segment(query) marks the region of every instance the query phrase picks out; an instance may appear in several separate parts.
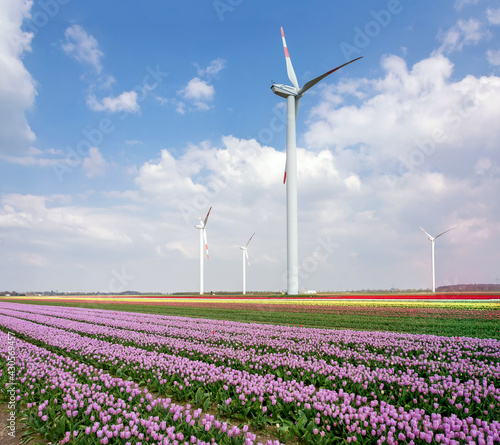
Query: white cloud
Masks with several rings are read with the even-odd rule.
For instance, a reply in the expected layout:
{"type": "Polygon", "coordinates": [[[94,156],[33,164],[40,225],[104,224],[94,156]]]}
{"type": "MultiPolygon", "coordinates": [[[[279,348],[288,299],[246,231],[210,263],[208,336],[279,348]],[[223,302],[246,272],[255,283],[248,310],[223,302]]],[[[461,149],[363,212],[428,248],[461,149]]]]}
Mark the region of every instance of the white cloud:
{"type": "MultiPolygon", "coordinates": [[[[153,202],[169,202],[169,208],[178,215],[179,220],[187,224],[193,222],[212,205],[226,209],[234,220],[238,220],[237,212],[246,215],[254,214],[264,220],[273,220],[277,217],[271,212],[283,206],[282,198],[285,188],[282,183],[285,163],[285,155],[271,147],[262,146],[254,140],[246,140],[228,136],[222,139],[222,144],[219,148],[206,143],[195,146],[190,146],[180,158],[175,159],[169,151],[163,149],[161,159],[143,165],[136,179],[136,183],[142,194],[153,202]]],[[[305,206],[312,212],[316,201],[321,207],[322,199],[331,195],[333,187],[341,193],[350,194],[360,192],[361,181],[357,174],[349,173],[343,179],[336,168],[334,157],[330,151],[311,152],[298,147],[298,178],[303,196],[313,195],[316,199],[306,200],[305,206]]]]}
{"type": "Polygon", "coordinates": [[[166,243],[165,248],[167,252],[171,252],[171,256],[176,257],[179,252],[183,257],[191,259],[199,258],[198,257],[193,250],[190,250],[186,249],[186,247],[184,243],[177,241],[173,241],[175,242],[170,242],[166,243]]]}
{"type": "Polygon", "coordinates": [[[488,9],[487,12],[487,16],[490,23],[494,25],[500,25],[500,8],[496,9],[488,9]]]}
{"type": "Polygon", "coordinates": [[[361,182],[359,176],[355,174],[352,174],[344,180],[344,182],[348,188],[352,189],[353,190],[359,191],[361,187],[361,182]]]}
{"type": "Polygon", "coordinates": [[[126,144],[131,146],[138,145],[144,145],[144,142],[140,140],[125,140],[125,142],[126,144]]]}
{"type": "Polygon", "coordinates": [[[210,63],[206,68],[200,68],[197,64],[197,73],[199,77],[206,77],[211,78],[217,75],[221,70],[225,68],[227,61],[221,58],[217,58],[211,62],[210,63]]]}
{"type": "Polygon", "coordinates": [[[48,167],[52,167],[62,161],[58,159],[45,158],[34,155],[28,155],[26,156],[8,156],[3,159],[7,162],[14,164],[25,166],[33,166],[48,167]]]}
{"type": "MultiPolygon", "coordinates": [[[[210,63],[206,68],[201,68],[196,64],[198,77],[191,79],[185,87],[177,92],[183,98],[185,102],[172,99],[167,102],[175,103],[177,113],[184,114],[187,110],[208,111],[211,107],[210,103],[213,101],[215,94],[215,87],[208,82],[226,67],[226,61],[221,58],[217,58],[210,63]]],[[[168,101],[160,99],[162,104],[168,101]]]]}
{"type": "Polygon", "coordinates": [[[467,45],[477,45],[481,40],[489,35],[487,30],[485,30],[482,23],[475,19],[472,18],[466,21],[460,20],[455,25],[447,31],[442,33],[438,36],[442,43],[440,47],[437,51],[437,53],[449,53],[462,50],[463,47],[467,45]]]}
{"type": "Polygon", "coordinates": [[[455,0],[455,4],[454,5],[455,9],[460,10],[464,7],[470,4],[477,4],[479,0],[455,0]]]}
{"type": "Polygon", "coordinates": [[[78,25],[72,25],[65,30],[65,35],[66,41],[62,45],[63,50],[70,56],[81,63],[89,65],[94,68],[97,73],[101,73],[102,67],[101,60],[104,55],[100,49],[97,41],[93,36],[88,34],[82,26],[78,25]]]}
{"type": "Polygon", "coordinates": [[[469,149],[471,143],[475,146],[481,141],[481,150],[493,150],[499,129],[494,124],[500,117],[500,110],[494,105],[500,98],[500,79],[495,77],[476,78],[470,75],[459,81],[451,82],[452,64],[443,56],[437,55],[416,64],[409,70],[403,60],[395,56],[386,57],[381,64],[386,72],[384,77],[367,82],[354,81],[365,96],[364,102],[360,106],[338,105],[349,99],[349,94],[342,95],[343,87],[323,86],[323,99],[312,111],[308,129],[305,134],[306,144],[311,148],[335,148],[344,167],[354,171],[355,164],[361,162],[363,169],[398,174],[408,170],[407,165],[401,163],[428,165],[431,160],[452,154],[463,156],[464,166],[476,155],[469,149]],[[353,122],[359,129],[358,133],[352,131],[353,122]]]}
{"type": "Polygon", "coordinates": [[[70,168],[74,160],[68,159],[68,153],[62,150],[52,148],[44,150],[41,150],[34,147],[30,147],[25,154],[19,155],[6,155],[2,157],[2,160],[9,163],[26,167],[49,167],[56,168],[57,166],[66,165],[70,168]]]}
{"type": "Polygon", "coordinates": [[[104,176],[107,164],[102,155],[97,147],[90,148],[89,156],[83,159],[82,167],[86,174],[86,176],[92,178],[98,176],[104,176]]]}
{"type": "Polygon", "coordinates": [[[184,102],[173,99],[173,100],[170,102],[175,104],[175,108],[177,113],[184,115],[186,112],[186,105],[184,102]]]}
{"type": "Polygon", "coordinates": [[[90,93],[87,98],[87,104],[89,108],[95,111],[108,111],[113,113],[126,111],[125,112],[135,113],[139,111],[140,107],[137,101],[137,92],[133,91],[124,92],[116,97],[109,96],[102,99],[101,101],[97,100],[94,94],[90,93]]]}
{"type": "Polygon", "coordinates": [[[31,166],[50,167],[54,165],[60,161],[60,160],[60,156],[65,154],[62,151],[53,149],[49,149],[44,151],[38,149],[34,147],[30,147],[26,152],[26,153],[20,156],[4,156],[3,160],[10,163],[25,166],[31,166]],[[55,155],[59,158],[54,158],[55,155]]]}
{"type": "Polygon", "coordinates": [[[151,194],[167,196],[177,200],[182,199],[186,193],[197,193],[201,191],[201,187],[194,184],[191,178],[191,174],[200,169],[194,162],[190,164],[181,161],[177,161],[167,150],[162,150],[160,159],[147,162],[142,166],[136,179],[136,183],[141,190],[151,194]]]}
{"type": "Polygon", "coordinates": [[[492,162],[490,159],[486,158],[480,158],[477,162],[474,169],[477,174],[481,175],[485,174],[488,170],[490,170],[492,166],[492,162]]]}
{"type": "MultiPolygon", "coordinates": [[[[102,72],[102,60],[104,53],[100,50],[98,41],[93,36],[88,34],[82,26],[78,25],[74,25],[67,28],[65,31],[66,42],[61,45],[64,51],[80,63],[91,66],[98,75],[102,72]]],[[[116,97],[112,96],[105,97],[101,100],[97,99],[94,90],[96,85],[91,85],[88,93],[86,102],[89,108],[94,111],[125,112],[135,113],[139,111],[140,107],[137,100],[138,96],[136,91],[125,91],[116,97]]],[[[109,89],[116,80],[112,75],[100,75],[97,79],[98,89],[109,89]]]]}
{"type": "Polygon", "coordinates": [[[21,263],[22,263],[26,266],[46,267],[50,266],[50,263],[45,256],[35,253],[22,253],[18,255],[18,257],[21,263]]]}
{"type": "Polygon", "coordinates": [[[0,7],[0,62],[0,153],[12,154],[13,153],[26,152],[35,139],[35,135],[28,124],[26,117],[26,112],[31,109],[34,103],[36,93],[34,80],[23,64],[22,59],[25,53],[31,50],[32,33],[22,31],[21,26],[24,20],[30,17],[32,1],[23,1],[5,0],[0,7]]]}
{"type": "Polygon", "coordinates": [[[491,65],[498,66],[500,65],[500,49],[498,50],[488,50],[487,53],[488,60],[491,65]]]}
{"type": "Polygon", "coordinates": [[[170,102],[172,99],[167,98],[165,97],[157,96],[156,99],[161,105],[164,105],[170,102]]]}
{"type": "Polygon", "coordinates": [[[107,211],[85,207],[68,206],[68,197],[59,195],[53,196],[47,196],[8,194],[1,197],[0,201],[2,205],[0,209],[0,226],[5,230],[22,228],[30,230],[30,238],[34,240],[47,237],[51,245],[55,245],[62,240],[66,242],[84,242],[89,239],[119,243],[128,243],[132,241],[123,229],[120,220],[120,216],[107,211]],[[53,205],[59,203],[63,205],[53,205]]]}
{"type": "MultiPolygon", "coordinates": [[[[212,101],[215,95],[215,90],[213,85],[208,84],[205,80],[195,77],[189,81],[185,88],[179,91],[179,94],[193,105],[195,109],[203,111],[210,109],[210,106],[208,102],[212,101]]],[[[177,111],[184,115],[185,108],[183,103],[181,108],[178,105],[177,111]]]]}

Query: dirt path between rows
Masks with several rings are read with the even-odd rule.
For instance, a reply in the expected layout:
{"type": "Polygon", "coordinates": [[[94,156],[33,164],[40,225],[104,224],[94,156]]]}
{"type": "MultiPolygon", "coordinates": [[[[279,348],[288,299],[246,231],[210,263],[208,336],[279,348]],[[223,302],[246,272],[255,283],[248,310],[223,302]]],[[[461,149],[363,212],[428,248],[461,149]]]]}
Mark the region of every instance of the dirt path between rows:
{"type": "MultiPolygon", "coordinates": [[[[11,427],[11,415],[7,403],[0,403],[0,445],[22,445],[22,434],[27,431],[26,425],[17,417],[15,421],[15,428],[13,432],[11,427]]],[[[48,443],[40,434],[33,434],[33,439],[28,442],[25,442],[25,445],[34,445],[39,444],[48,445],[48,443]]]]}

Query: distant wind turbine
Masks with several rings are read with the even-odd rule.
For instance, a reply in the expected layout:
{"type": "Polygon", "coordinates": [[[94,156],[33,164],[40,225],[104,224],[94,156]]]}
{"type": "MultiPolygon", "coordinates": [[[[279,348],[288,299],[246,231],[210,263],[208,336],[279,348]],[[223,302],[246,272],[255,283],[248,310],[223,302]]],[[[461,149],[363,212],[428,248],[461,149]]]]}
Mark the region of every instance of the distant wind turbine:
{"type": "Polygon", "coordinates": [[[243,294],[246,294],[246,270],[245,261],[246,259],[250,268],[250,263],[247,249],[250,242],[255,234],[255,232],[250,238],[246,244],[245,246],[236,246],[238,247],[242,250],[243,266],[243,294]]]}
{"type": "Polygon", "coordinates": [[[281,28],[281,32],[285,55],[288,77],[293,86],[278,84],[273,84],[271,88],[273,92],[287,100],[287,124],[286,147],[286,162],[284,178],[286,185],[287,221],[287,294],[294,295],[298,294],[298,239],[297,216],[297,169],[296,146],[296,124],[299,101],[305,92],[329,75],[341,68],[361,58],[356,58],[333,69],[307,82],[300,88],[293,68],[284,35],[283,28],[281,28]]]}
{"type": "Polygon", "coordinates": [[[434,294],[435,290],[435,267],[434,254],[435,256],[434,249],[434,243],[437,238],[450,231],[454,229],[454,228],[449,229],[445,231],[434,237],[433,237],[420,226],[419,226],[422,231],[427,235],[429,240],[431,241],[431,257],[432,279],[432,291],[434,294]]]}
{"type": "Polygon", "coordinates": [[[206,216],[204,221],[199,217],[200,224],[194,226],[200,230],[200,295],[204,295],[204,245],[206,250],[207,260],[209,259],[207,240],[206,230],[206,226],[210,212],[212,208],[211,206],[206,216]]]}

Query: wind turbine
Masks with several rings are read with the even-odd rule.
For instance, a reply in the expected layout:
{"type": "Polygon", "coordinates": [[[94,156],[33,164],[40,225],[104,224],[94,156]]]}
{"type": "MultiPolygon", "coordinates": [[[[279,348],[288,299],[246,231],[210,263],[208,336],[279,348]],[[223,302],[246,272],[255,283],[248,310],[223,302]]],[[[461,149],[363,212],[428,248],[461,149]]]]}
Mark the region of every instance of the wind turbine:
{"type": "Polygon", "coordinates": [[[206,226],[210,212],[212,208],[211,206],[206,216],[204,221],[199,217],[200,224],[194,226],[200,230],[200,295],[204,295],[204,245],[206,250],[207,260],[209,259],[207,240],[206,231],[206,226]]]}
{"type": "Polygon", "coordinates": [[[356,58],[333,69],[307,82],[300,88],[293,68],[284,35],[283,28],[281,28],[281,32],[285,55],[288,77],[293,86],[278,84],[273,84],[271,88],[273,92],[287,100],[287,124],[286,147],[286,162],[284,180],[286,184],[287,222],[287,293],[290,295],[298,295],[298,238],[297,215],[297,169],[296,146],[296,124],[299,101],[305,92],[329,75],[341,68],[361,58],[356,58]]]}
{"type": "Polygon", "coordinates": [[[246,244],[245,246],[236,246],[238,247],[242,250],[243,266],[243,294],[246,294],[246,275],[245,258],[248,262],[248,264],[250,268],[250,263],[247,249],[249,244],[255,233],[250,237],[250,238],[246,244]]]}
{"type": "Polygon", "coordinates": [[[419,226],[422,231],[428,236],[428,238],[431,242],[431,257],[432,279],[432,291],[434,294],[435,290],[435,275],[434,248],[434,244],[436,239],[446,233],[454,229],[452,228],[447,230],[434,237],[433,237],[420,226],[419,226]]]}

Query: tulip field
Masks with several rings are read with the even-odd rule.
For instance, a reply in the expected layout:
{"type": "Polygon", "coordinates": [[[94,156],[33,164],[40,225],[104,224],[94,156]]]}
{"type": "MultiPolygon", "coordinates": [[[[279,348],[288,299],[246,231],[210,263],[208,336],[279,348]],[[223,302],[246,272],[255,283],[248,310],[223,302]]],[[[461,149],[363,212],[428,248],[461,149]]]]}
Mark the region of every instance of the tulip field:
{"type": "MultiPolygon", "coordinates": [[[[500,343],[499,339],[339,329],[325,329],[286,325],[277,325],[121,311],[110,309],[22,304],[1,301],[0,306],[0,395],[6,402],[14,397],[17,411],[27,425],[53,443],[88,444],[309,444],[500,444],[500,343]]],[[[498,312],[490,311],[487,322],[496,323],[498,312]]]]}

